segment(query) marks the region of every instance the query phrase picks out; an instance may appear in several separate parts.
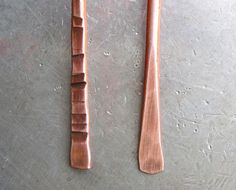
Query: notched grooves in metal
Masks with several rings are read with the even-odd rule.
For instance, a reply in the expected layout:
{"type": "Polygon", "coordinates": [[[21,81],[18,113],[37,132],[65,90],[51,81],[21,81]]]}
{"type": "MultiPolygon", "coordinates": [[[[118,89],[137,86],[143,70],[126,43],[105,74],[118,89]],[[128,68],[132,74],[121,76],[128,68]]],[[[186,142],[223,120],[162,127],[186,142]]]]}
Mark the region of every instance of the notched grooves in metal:
{"type": "Polygon", "coordinates": [[[80,83],[81,82],[85,82],[85,74],[83,73],[78,73],[80,74],[76,74],[72,75],[72,84],[80,83]]]}
{"type": "Polygon", "coordinates": [[[72,124],[72,132],[81,132],[88,133],[88,131],[87,124],[72,124]]]}
{"type": "Polygon", "coordinates": [[[85,82],[74,82],[70,85],[74,88],[77,88],[82,89],[86,88],[87,83],[85,82]]]}
{"type": "Polygon", "coordinates": [[[72,0],[72,27],[71,31],[72,45],[72,65],[71,88],[71,152],[70,156],[71,166],[75,168],[83,169],[87,169],[91,168],[91,159],[89,143],[89,116],[87,102],[87,82],[86,75],[87,77],[86,64],[86,45],[87,41],[86,17],[86,0],[72,0]]]}
{"type": "Polygon", "coordinates": [[[83,27],[83,19],[81,17],[73,16],[72,20],[73,18],[73,27],[83,27]]]}

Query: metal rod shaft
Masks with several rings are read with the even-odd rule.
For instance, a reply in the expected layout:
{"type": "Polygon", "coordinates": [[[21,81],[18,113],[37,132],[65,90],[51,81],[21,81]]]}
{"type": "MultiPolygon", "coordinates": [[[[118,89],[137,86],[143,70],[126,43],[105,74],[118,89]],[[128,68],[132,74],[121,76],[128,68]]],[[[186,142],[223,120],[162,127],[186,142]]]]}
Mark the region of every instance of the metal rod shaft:
{"type": "Polygon", "coordinates": [[[143,106],[142,119],[140,140],[139,149],[139,164],[140,170],[146,173],[153,174],[160,172],[164,169],[164,162],[162,149],[161,142],[160,119],[160,105],[159,101],[160,93],[160,55],[159,57],[160,49],[160,0],[148,0],[147,11],[147,21],[146,44],[146,50],[145,71],[144,94],[143,106]]]}
{"type": "Polygon", "coordinates": [[[87,67],[87,29],[86,6],[86,0],[72,0],[72,26],[71,30],[72,52],[72,70],[71,93],[71,148],[70,159],[71,167],[81,169],[87,169],[91,168],[91,158],[89,140],[89,121],[88,100],[87,67]]]}

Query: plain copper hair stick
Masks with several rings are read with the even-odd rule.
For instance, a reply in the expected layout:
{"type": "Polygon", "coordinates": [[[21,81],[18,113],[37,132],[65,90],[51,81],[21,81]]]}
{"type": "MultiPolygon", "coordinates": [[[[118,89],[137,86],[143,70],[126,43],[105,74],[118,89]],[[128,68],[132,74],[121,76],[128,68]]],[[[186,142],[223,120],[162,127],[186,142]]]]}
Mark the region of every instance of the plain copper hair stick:
{"type": "Polygon", "coordinates": [[[160,55],[159,57],[160,49],[160,0],[148,0],[147,11],[147,20],[146,43],[146,51],[145,70],[144,93],[142,116],[141,131],[139,149],[139,166],[140,170],[146,173],[153,174],[163,171],[164,167],[164,162],[161,142],[160,119],[160,105],[159,101],[160,93],[160,55]]]}
{"type": "Polygon", "coordinates": [[[72,0],[72,9],[71,38],[72,66],[71,89],[71,144],[70,161],[71,167],[81,169],[87,169],[91,168],[91,157],[89,141],[89,123],[88,100],[87,63],[87,30],[86,7],[86,0],[72,0]]]}

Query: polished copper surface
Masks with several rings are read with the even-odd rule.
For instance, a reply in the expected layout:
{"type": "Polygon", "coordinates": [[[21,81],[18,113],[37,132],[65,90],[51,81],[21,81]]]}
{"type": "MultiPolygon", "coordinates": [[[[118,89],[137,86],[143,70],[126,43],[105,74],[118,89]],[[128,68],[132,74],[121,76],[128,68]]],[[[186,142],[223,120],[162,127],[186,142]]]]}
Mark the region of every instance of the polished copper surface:
{"type": "Polygon", "coordinates": [[[160,91],[160,55],[159,57],[160,49],[160,0],[148,0],[147,13],[147,22],[146,45],[146,51],[145,72],[144,93],[144,97],[142,117],[141,132],[139,148],[139,164],[140,170],[146,173],[153,174],[163,171],[164,167],[164,162],[162,149],[161,142],[160,119],[160,105],[159,101],[160,91]]]}
{"type": "Polygon", "coordinates": [[[71,31],[72,49],[72,66],[71,89],[71,147],[70,160],[72,168],[87,169],[91,168],[91,158],[89,140],[89,123],[88,100],[87,77],[87,30],[86,7],[86,0],[72,0],[72,27],[71,31]]]}

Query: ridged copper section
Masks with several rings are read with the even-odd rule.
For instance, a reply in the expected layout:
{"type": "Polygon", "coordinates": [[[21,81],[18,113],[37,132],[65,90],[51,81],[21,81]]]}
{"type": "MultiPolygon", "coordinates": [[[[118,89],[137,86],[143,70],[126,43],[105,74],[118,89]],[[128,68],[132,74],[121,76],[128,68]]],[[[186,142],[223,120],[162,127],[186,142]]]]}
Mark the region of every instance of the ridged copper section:
{"type": "Polygon", "coordinates": [[[148,0],[147,13],[147,21],[146,44],[146,50],[145,71],[144,94],[143,110],[142,115],[141,134],[140,138],[139,151],[139,164],[140,170],[146,173],[153,174],[160,172],[164,169],[164,162],[162,149],[161,142],[160,119],[160,106],[159,102],[160,86],[160,55],[159,57],[160,49],[160,0],[148,0]]]}
{"type": "Polygon", "coordinates": [[[88,104],[87,97],[88,99],[87,78],[87,30],[86,7],[86,0],[72,0],[72,27],[71,31],[72,49],[72,66],[71,89],[71,147],[70,160],[72,168],[87,169],[91,168],[91,158],[89,140],[89,119],[88,104]]]}

